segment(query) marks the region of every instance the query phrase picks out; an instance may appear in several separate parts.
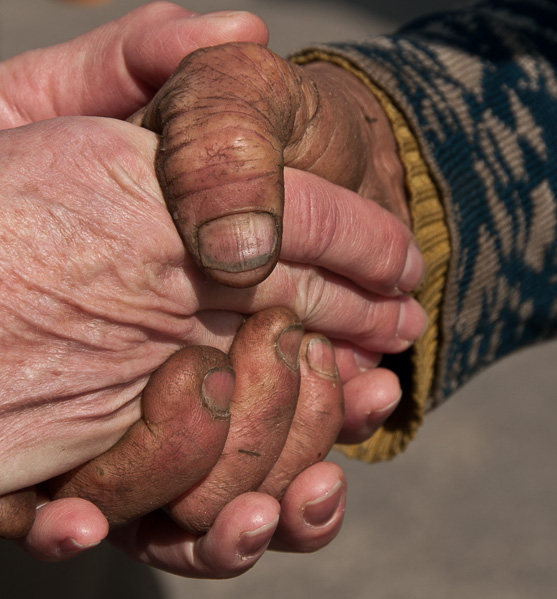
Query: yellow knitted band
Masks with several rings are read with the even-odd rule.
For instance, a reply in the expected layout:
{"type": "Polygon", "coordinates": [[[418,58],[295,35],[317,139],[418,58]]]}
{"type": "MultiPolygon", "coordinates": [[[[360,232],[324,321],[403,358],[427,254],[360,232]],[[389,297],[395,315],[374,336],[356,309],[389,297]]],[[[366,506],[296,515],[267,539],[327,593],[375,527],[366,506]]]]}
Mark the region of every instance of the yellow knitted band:
{"type": "Polygon", "coordinates": [[[412,391],[409,397],[405,396],[396,410],[370,439],[358,445],[337,447],[348,456],[371,462],[391,459],[403,450],[414,437],[423,420],[434,381],[440,329],[440,313],[450,257],[450,240],[443,207],[436,187],[420,151],[418,142],[404,116],[383,90],[379,88],[355,65],[342,57],[329,54],[323,51],[314,51],[292,58],[295,63],[302,64],[318,60],[331,62],[348,70],[361,80],[377,98],[390,121],[398,147],[400,158],[404,166],[408,196],[414,234],[426,261],[426,276],[415,296],[427,312],[429,323],[427,331],[411,348],[412,370],[412,391]]]}

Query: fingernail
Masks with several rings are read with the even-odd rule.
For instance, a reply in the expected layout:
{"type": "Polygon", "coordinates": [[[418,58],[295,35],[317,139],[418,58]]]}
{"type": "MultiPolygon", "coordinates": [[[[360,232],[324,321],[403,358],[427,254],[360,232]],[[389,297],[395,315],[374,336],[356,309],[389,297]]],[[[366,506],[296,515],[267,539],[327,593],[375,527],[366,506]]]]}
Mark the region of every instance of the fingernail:
{"type": "Polygon", "coordinates": [[[423,256],[415,242],[411,241],[409,245],[406,262],[402,275],[397,286],[400,291],[411,291],[420,285],[425,273],[425,262],[423,256]]]}
{"type": "Polygon", "coordinates": [[[235,372],[230,368],[213,368],[207,373],[202,384],[202,400],[203,404],[210,412],[214,418],[221,419],[228,419],[230,416],[229,408],[234,389],[235,379],[235,372]]]}
{"type": "Polygon", "coordinates": [[[375,411],[371,414],[368,422],[371,424],[376,424],[378,419],[374,417],[378,415],[383,416],[390,413],[394,411],[400,402],[402,398],[402,390],[401,390],[396,400],[395,400],[386,406],[380,409],[374,410],[375,411]]]}
{"type": "Polygon", "coordinates": [[[210,221],[201,226],[198,233],[198,239],[200,258],[202,265],[207,268],[233,273],[251,270],[267,264],[274,256],[278,241],[277,226],[274,216],[268,213],[252,213],[234,214],[210,221]]]}
{"type": "Polygon", "coordinates": [[[100,540],[89,544],[83,545],[79,543],[74,539],[70,537],[61,541],[58,545],[58,550],[59,554],[64,555],[68,555],[78,553],[94,547],[100,544],[100,540]]]}
{"type": "Polygon", "coordinates": [[[341,488],[343,484],[339,480],[329,491],[317,499],[306,503],[303,509],[303,519],[308,526],[315,527],[321,527],[327,524],[336,514],[341,501],[342,495],[341,488]]]}
{"type": "Polygon", "coordinates": [[[276,529],[279,519],[278,515],[273,521],[255,530],[242,533],[238,546],[238,552],[242,560],[244,560],[256,556],[264,551],[267,547],[276,529]]]}
{"type": "Polygon", "coordinates": [[[382,358],[382,354],[370,352],[361,351],[356,348],[353,352],[355,364],[361,372],[365,372],[374,368],[378,366],[382,358]]]}
{"type": "Polygon", "coordinates": [[[427,314],[420,304],[412,298],[408,297],[401,297],[401,302],[399,319],[397,331],[397,335],[399,339],[406,341],[410,344],[423,335],[427,327],[427,314]]]}
{"type": "Polygon", "coordinates": [[[306,359],[310,368],[315,371],[326,376],[336,378],[338,374],[335,358],[334,350],[327,338],[315,337],[307,344],[306,355],[306,359]]]}
{"type": "Polygon", "coordinates": [[[277,340],[276,347],[277,354],[285,365],[292,370],[298,370],[299,366],[299,352],[304,331],[302,326],[300,324],[296,324],[287,327],[282,331],[277,340]]]}

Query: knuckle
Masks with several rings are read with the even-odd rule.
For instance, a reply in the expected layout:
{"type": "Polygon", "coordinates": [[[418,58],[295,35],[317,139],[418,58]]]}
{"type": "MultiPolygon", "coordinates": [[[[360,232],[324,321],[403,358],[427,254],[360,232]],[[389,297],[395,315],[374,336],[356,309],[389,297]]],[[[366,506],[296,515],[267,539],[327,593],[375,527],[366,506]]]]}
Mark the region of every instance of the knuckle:
{"type": "Polygon", "coordinates": [[[374,263],[377,278],[382,281],[387,287],[395,286],[402,275],[405,265],[409,241],[408,235],[403,233],[397,223],[388,221],[382,231],[381,238],[381,245],[378,258],[374,263]]]}
{"type": "Polygon", "coordinates": [[[311,322],[317,319],[324,307],[326,291],[326,283],[319,267],[305,267],[302,271],[298,286],[298,303],[297,310],[303,321],[311,322]]]}
{"type": "Polygon", "coordinates": [[[295,209],[299,212],[298,218],[302,224],[304,235],[297,238],[301,246],[299,249],[304,262],[314,264],[319,263],[324,253],[333,245],[339,229],[339,219],[338,206],[331,194],[331,185],[318,179],[311,179],[311,186],[304,179],[304,195],[308,200],[300,203],[295,209]]]}

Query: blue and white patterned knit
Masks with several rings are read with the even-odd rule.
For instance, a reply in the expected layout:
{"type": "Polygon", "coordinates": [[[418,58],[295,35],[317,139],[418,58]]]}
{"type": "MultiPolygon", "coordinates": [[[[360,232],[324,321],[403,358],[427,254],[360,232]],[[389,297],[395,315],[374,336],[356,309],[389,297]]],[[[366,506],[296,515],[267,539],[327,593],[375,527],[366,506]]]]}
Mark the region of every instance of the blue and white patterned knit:
{"type": "Polygon", "coordinates": [[[451,237],[451,259],[442,312],[441,335],[433,403],[441,402],[481,369],[512,351],[557,335],[557,3],[546,0],[516,1],[485,1],[467,9],[423,18],[390,35],[354,43],[329,44],[313,48],[343,57],[366,73],[396,104],[411,125],[441,196],[451,237]]]}

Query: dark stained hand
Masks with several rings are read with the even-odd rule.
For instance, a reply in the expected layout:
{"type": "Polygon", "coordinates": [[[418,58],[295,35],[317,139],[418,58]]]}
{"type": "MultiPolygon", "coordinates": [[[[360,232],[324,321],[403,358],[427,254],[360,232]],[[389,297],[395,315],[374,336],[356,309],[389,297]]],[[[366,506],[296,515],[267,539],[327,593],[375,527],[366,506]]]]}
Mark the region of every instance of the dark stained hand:
{"type": "Polygon", "coordinates": [[[158,177],[169,208],[188,250],[203,270],[220,283],[238,287],[250,286],[263,280],[272,270],[280,255],[284,194],[284,165],[316,174],[387,206],[408,224],[402,168],[397,158],[394,137],[377,101],[355,76],[338,67],[323,63],[302,67],[288,63],[263,46],[251,43],[232,43],[198,50],[184,59],[175,73],[147,107],[132,120],[161,135],[157,158],[158,177]]]}

